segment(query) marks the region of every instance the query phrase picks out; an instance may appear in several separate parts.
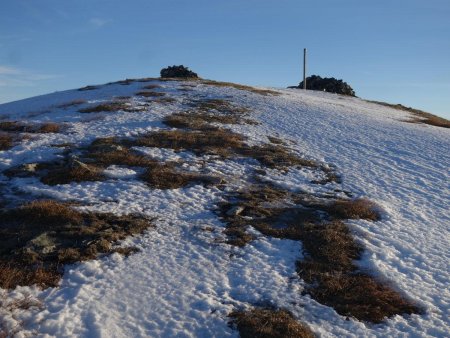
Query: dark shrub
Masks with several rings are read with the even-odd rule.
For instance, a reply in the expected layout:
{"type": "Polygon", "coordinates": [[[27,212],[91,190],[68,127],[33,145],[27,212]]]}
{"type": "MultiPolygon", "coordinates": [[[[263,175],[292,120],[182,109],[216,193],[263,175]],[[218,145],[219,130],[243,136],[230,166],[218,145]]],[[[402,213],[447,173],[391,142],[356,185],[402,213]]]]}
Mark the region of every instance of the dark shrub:
{"type": "MultiPolygon", "coordinates": [[[[316,75],[312,75],[306,79],[306,89],[313,90],[323,91],[340,94],[344,95],[355,96],[355,91],[351,87],[351,86],[342,80],[340,80],[333,78],[323,78],[316,75]]],[[[297,88],[303,88],[303,81],[302,81],[297,88]]]]}
{"type": "Polygon", "coordinates": [[[185,67],[182,65],[177,66],[173,65],[175,66],[170,66],[166,68],[163,68],[160,73],[162,79],[163,78],[198,78],[198,76],[195,72],[191,71],[188,67],[185,67]]]}

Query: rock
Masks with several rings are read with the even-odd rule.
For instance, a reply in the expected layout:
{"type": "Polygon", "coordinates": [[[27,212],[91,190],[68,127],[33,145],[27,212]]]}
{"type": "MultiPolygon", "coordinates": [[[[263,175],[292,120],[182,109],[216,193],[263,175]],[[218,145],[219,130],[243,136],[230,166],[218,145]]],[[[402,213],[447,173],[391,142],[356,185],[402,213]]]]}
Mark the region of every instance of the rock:
{"type": "Polygon", "coordinates": [[[244,211],[245,207],[241,206],[235,206],[226,212],[226,215],[231,216],[237,216],[241,214],[244,211]]]}

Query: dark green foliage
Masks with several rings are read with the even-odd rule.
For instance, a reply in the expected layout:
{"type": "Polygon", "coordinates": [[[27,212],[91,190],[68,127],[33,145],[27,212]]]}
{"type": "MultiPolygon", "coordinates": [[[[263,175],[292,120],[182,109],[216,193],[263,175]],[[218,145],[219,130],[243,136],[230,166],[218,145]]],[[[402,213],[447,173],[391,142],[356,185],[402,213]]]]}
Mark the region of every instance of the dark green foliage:
{"type": "MultiPolygon", "coordinates": [[[[312,90],[323,91],[345,95],[351,96],[355,96],[355,92],[350,85],[343,81],[344,80],[339,80],[335,78],[323,78],[317,75],[312,75],[306,79],[306,89],[312,90]]],[[[303,81],[299,84],[298,88],[303,88],[303,81]]]]}

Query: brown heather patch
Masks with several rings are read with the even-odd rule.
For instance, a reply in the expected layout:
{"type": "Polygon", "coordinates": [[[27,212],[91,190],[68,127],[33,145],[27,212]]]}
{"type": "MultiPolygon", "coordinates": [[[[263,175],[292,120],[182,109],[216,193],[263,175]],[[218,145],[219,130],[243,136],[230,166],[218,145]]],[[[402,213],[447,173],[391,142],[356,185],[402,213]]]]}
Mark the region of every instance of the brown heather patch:
{"type": "Polygon", "coordinates": [[[121,101],[115,101],[113,102],[100,104],[98,105],[89,107],[79,110],[80,113],[90,113],[107,112],[111,112],[124,111],[131,112],[136,110],[130,105],[125,102],[121,101]]]}
{"type": "Polygon", "coordinates": [[[38,133],[59,133],[60,131],[60,127],[58,124],[54,123],[45,123],[41,125],[38,130],[38,133]]]}
{"type": "Polygon", "coordinates": [[[13,147],[13,137],[10,135],[6,133],[0,133],[0,151],[8,150],[9,149],[13,147]]]}
{"type": "Polygon", "coordinates": [[[13,288],[19,285],[28,285],[37,284],[42,287],[56,286],[62,274],[61,265],[95,258],[98,254],[102,254],[122,251],[118,249],[111,249],[111,243],[121,240],[128,236],[141,233],[146,229],[152,226],[150,220],[134,215],[119,216],[108,214],[77,211],[64,204],[48,200],[41,200],[32,202],[18,208],[0,211],[0,288],[13,288]]]}
{"type": "Polygon", "coordinates": [[[161,92],[147,91],[143,91],[136,93],[137,96],[148,97],[161,97],[166,95],[166,94],[161,92]]]}
{"type": "Polygon", "coordinates": [[[317,163],[311,160],[304,159],[299,157],[292,153],[282,146],[278,145],[263,144],[258,146],[247,146],[237,150],[240,155],[258,160],[262,165],[272,168],[282,167],[297,166],[316,167],[317,163]]]}
{"type": "Polygon", "coordinates": [[[292,314],[286,310],[278,310],[265,308],[259,309],[258,308],[247,311],[237,311],[233,312],[228,316],[232,318],[231,324],[236,325],[238,331],[241,338],[313,338],[315,336],[308,326],[295,320],[292,314]]]}
{"type": "Polygon", "coordinates": [[[381,217],[377,209],[378,209],[376,204],[366,199],[355,199],[353,200],[337,200],[327,207],[326,211],[332,216],[339,219],[364,219],[374,221],[378,221],[381,217]]]}
{"type": "Polygon", "coordinates": [[[225,232],[229,244],[243,246],[254,238],[245,232],[248,226],[252,226],[266,236],[302,241],[306,259],[297,263],[298,274],[308,285],[304,291],[321,303],[334,308],[339,314],[374,323],[381,323],[385,318],[400,314],[422,313],[421,309],[386,283],[380,281],[369,274],[361,271],[354,262],[360,259],[364,248],[356,242],[348,226],[338,219],[358,218],[379,219],[379,215],[373,208],[373,204],[365,200],[343,201],[338,200],[332,202],[322,201],[316,198],[292,193],[267,185],[254,185],[245,190],[228,197],[228,201],[219,205],[218,213],[227,226],[225,232]],[[292,205],[293,201],[307,206],[292,205]]]}
{"type": "Polygon", "coordinates": [[[214,86],[219,87],[231,87],[237,89],[251,92],[257,94],[265,96],[276,96],[281,95],[280,93],[272,90],[258,89],[250,86],[232,83],[226,82],[221,82],[209,80],[199,80],[202,84],[214,86]]]}
{"type": "Polygon", "coordinates": [[[156,162],[145,156],[140,155],[131,151],[121,143],[120,139],[112,138],[98,138],[87,148],[86,158],[92,160],[97,165],[104,166],[117,165],[121,165],[135,167],[144,167],[156,164],[156,162]]]}
{"type": "Polygon", "coordinates": [[[177,100],[171,97],[158,97],[160,98],[156,98],[150,101],[149,102],[161,104],[168,104],[176,102],[177,100]]]}
{"type": "Polygon", "coordinates": [[[89,85],[78,89],[78,91],[83,91],[94,90],[99,89],[99,86],[89,85]]]}
{"type": "Polygon", "coordinates": [[[233,114],[225,115],[221,115],[209,113],[201,112],[180,112],[168,116],[164,118],[163,122],[170,127],[175,128],[186,128],[196,130],[202,130],[214,128],[210,123],[231,124],[238,124],[247,123],[251,120],[241,118],[240,116],[232,115],[233,114]]]}
{"type": "Polygon", "coordinates": [[[87,101],[83,99],[77,99],[75,100],[69,101],[69,102],[58,105],[57,108],[59,108],[66,109],[71,107],[80,105],[86,103],[87,103],[87,101]]]}
{"type": "Polygon", "coordinates": [[[154,89],[161,88],[161,86],[156,84],[151,84],[144,86],[143,89],[153,90],[154,89]]]}
{"type": "Polygon", "coordinates": [[[14,121],[5,121],[0,123],[0,131],[18,133],[58,133],[60,130],[60,126],[55,123],[39,123],[35,124],[18,122],[14,121]]]}
{"type": "Polygon", "coordinates": [[[271,136],[268,136],[268,140],[272,143],[278,145],[283,145],[285,144],[283,140],[279,138],[271,136]]]}
{"type": "Polygon", "coordinates": [[[122,80],[112,83],[114,84],[129,85],[137,80],[133,79],[124,79],[126,80],[122,80]]]}
{"type": "MultiPolygon", "coordinates": [[[[250,146],[244,143],[245,138],[241,135],[227,130],[214,127],[203,126],[202,121],[194,121],[190,127],[195,128],[200,128],[200,130],[165,130],[149,133],[132,140],[127,141],[129,145],[167,148],[177,150],[184,150],[191,151],[199,155],[207,154],[216,155],[226,158],[239,156],[257,159],[262,165],[274,168],[290,166],[307,166],[314,167],[318,165],[313,161],[304,159],[297,156],[281,146],[270,145],[250,146]]],[[[190,123],[188,121],[179,120],[177,113],[173,119],[169,117],[165,121],[173,126],[177,125],[180,126],[190,123]]]]}
{"type": "Polygon", "coordinates": [[[224,99],[203,99],[199,100],[191,101],[190,105],[197,110],[202,111],[214,111],[225,114],[244,114],[250,112],[249,108],[237,106],[233,104],[229,101],[224,99]]]}
{"type": "Polygon", "coordinates": [[[450,128],[450,121],[444,118],[413,108],[404,106],[401,104],[390,104],[385,102],[373,101],[367,101],[392,108],[409,112],[416,116],[416,118],[410,121],[404,121],[411,123],[422,123],[445,128],[450,128]]]}
{"type": "Polygon", "coordinates": [[[149,167],[144,174],[141,175],[141,179],[147,183],[150,187],[160,189],[175,189],[184,187],[189,185],[196,184],[212,185],[221,183],[221,179],[217,177],[208,176],[195,173],[177,171],[172,165],[165,164],[163,165],[160,164],[149,167]]]}
{"type": "Polygon", "coordinates": [[[21,263],[9,262],[0,260],[0,287],[4,289],[13,289],[17,286],[21,286],[36,285],[42,288],[51,287],[56,287],[61,277],[61,273],[59,272],[57,267],[45,268],[41,266],[34,266],[21,263]]]}
{"type": "Polygon", "coordinates": [[[174,130],[168,131],[163,130],[146,134],[139,137],[134,140],[130,141],[131,145],[153,147],[169,148],[176,150],[187,150],[192,151],[197,154],[215,154],[225,156],[230,156],[230,148],[237,148],[242,144],[244,139],[243,136],[224,130],[217,129],[205,132],[201,131],[174,130]]]}
{"type": "Polygon", "coordinates": [[[102,173],[104,169],[95,165],[78,162],[65,161],[63,162],[52,162],[42,163],[38,165],[38,171],[45,172],[40,179],[45,184],[49,185],[68,184],[72,182],[101,181],[105,179],[105,177],[102,173]]]}

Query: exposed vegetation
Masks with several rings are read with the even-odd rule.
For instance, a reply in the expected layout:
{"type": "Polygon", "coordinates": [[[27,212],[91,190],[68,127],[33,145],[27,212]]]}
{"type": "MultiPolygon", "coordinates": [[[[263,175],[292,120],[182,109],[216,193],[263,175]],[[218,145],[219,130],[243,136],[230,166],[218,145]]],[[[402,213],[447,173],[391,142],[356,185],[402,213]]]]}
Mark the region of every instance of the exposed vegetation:
{"type": "Polygon", "coordinates": [[[99,87],[97,86],[91,85],[89,85],[78,89],[78,91],[86,91],[99,89],[99,87]]]}
{"type": "Polygon", "coordinates": [[[69,101],[69,102],[58,105],[57,108],[59,108],[66,109],[71,107],[80,105],[86,103],[87,103],[87,101],[83,99],[77,99],[75,100],[69,101]]]}
{"type": "Polygon", "coordinates": [[[137,109],[131,106],[129,103],[121,101],[112,101],[114,102],[105,103],[93,106],[87,107],[78,111],[81,113],[88,113],[109,112],[125,111],[129,112],[136,111],[137,109]]]}
{"type": "Polygon", "coordinates": [[[173,65],[175,66],[170,66],[161,70],[160,73],[161,78],[198,78],[198,75],[194,72],[189,69],[189,68],[182,65],[177,66],[173,65]]]}
{"type": "Polygon", "coordinates": [[[406,111],[412,113],[416,118],[410,121],[405,121],[412,123],[422,123],[445,128],[450,128],[450,121],[444,118],[413,108],[404,106],[400,104],[391,104],[383,102],[375,101],[368,101],[370,102],[382,105],[391,108],[406,111]]]}
{"type": "Polygon", "coordinates": [[[266,96],[276,96],[281,95],[279,92],[271,90],[261,89],[255,88],[250,86],[233,83],[227,82],[222,82],[210,80],[201,80],[201,83],[207,85],[219,87],[230,87],[235,89],[242,90],[261,95],[266,96]]]}
{"type": "Polygon", "coordinates": [[[233,312],[228,316],[232,318],[231,324],[237,327],[241,338],[311,338],[315,337],[312,331],[305,325],[295,320],[291,313],[286,310],[278,310],[266,308],[259,309],[258,308],[247,311],[237,311],[233,312]]]}
{"type": "Polygon", "coordinates": [[[57,133],[60,131],[60,127],[58,124],[50,122],[46,123],[35,123],[37,124],[19,122],[15,121],[4,121],[0,123],[0,131],[6,132],[21,133],[57,133]]]}
{"type": "Polygon", "coordinates": [[[142,91],[137,93],[136,94],[136,95],[146,97],[161,97],[166,95],[166,94],[161,92],[147,91],[142,91]]]}
{"type": "Polygon", "coordinates": [[[0,151],[8,150],[9,149],[13,147],[13,137],[10,135],[6,133],[0,133],[0,151]]]}
{"type": "Polygon", "coordinates": [[[13,288],[18,285],[27,285],[36,284],[42,287],[55,286],[63,272],[61,265],[94,258],[99,254],[112,252],[111,244],[128,236],[140,233],[152,225],[150,220],[135,215],[119,216],[108,214],[76,211],[65,204],[49,200],[42,200],[29,203],[17,208],[0,211],[0,288],[13,288]]]}
{"type": "Polygon", "coordinates": [[[228,243],[242,247],[254,238],[245,231],[250,225],[266,236],[302,241],[306,258],[298,263],[298,273],[307,283],[306,292],[319,302],[332,307],[341,315],[350,316],[360,320],[378,323],[396,314],[404,314],[421,313],[421,309],[387,284],[360,270],[354,261],[361,259],[363,248],[354,239],[349,229],[341,220],[352,218],[362,218],[370,220],[379,220],[379,215],[373,203],[366,200],[343,201],[339,200],[331,202],[302,194],[298,195],[267,185],[254,185],[243,191],[229,196],[228,202],[220,204],[218,212],[227,225],[225,233],[228,237],[228,243]]]}
{"type": "MultiPolygon", "coordinates": [[[[335,78],[323,78],[317,75],[313,75],[306,78],[306,89],[310,90],[323,91],[340,94],[342,95],[355,96],[355,92],[350,85],[342,80],[339,80],[335,78]]],[[[298,87],[289,87],[292,88],[298,88],[303,89],[303,80],[298,87]]]]}

